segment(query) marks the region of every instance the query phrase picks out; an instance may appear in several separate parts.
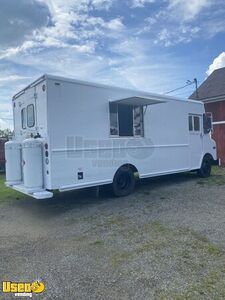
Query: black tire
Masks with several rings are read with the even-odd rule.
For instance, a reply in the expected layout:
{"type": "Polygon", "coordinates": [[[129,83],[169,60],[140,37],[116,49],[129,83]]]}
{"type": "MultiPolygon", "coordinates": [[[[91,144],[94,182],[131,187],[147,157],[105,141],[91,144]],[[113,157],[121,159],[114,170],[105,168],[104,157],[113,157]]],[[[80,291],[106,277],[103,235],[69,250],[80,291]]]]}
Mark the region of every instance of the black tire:
{"type": "Polygon", "coordinates": [[[211,174],[212,163],[212,159],[208,156],[205,156],[203,159],[201,166],[201,168],[197,171],[198,175],[199,176],[203,178],[206,178],[210,176],[211,174]]]}
{"type": "Polygon", "coordinates": [[[116,197],[121,197],[126,196],[132,193],[134,189],[135,185],[135,179],[133,171],[128,167],[124,166],[125,167],[121,167],[116,173],[114,177],[112,186],[113,192],[116,197]]]}

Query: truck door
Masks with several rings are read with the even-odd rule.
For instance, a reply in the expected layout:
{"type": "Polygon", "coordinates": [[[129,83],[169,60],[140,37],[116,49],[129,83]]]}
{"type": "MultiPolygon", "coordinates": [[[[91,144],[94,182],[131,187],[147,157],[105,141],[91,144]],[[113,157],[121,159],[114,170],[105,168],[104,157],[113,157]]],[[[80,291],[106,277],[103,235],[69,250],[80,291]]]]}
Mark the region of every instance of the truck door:
{"type": "Polygon", "coordinates": [[[203,124],[202,115],[193,114],[189,114],[189,141],[190,161],[190,168],[193,169],[197,169],[200,167],[201,163],[203,148],[203,124]]]}
{"type": "Polygon", "coordinates": [[[36,110],[35,89],[33,88],[29,88],[31,89],[26,90],[24,94],[18,100],[20,109],[19,114],[21,120],[20,124],[21,132],[23,136],[26,136],[32,133],[35,133],[36,125],[36,110]]]}

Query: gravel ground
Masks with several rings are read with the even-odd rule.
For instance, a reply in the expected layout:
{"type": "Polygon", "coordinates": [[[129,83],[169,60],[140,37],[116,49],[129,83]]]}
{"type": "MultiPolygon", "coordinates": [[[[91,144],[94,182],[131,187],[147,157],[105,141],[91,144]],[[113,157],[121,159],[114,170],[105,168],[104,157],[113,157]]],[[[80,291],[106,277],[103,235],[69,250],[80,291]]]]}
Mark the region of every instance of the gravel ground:
{"type": "MultiPolygon", "coordinates": [[[[46,292],[32,298],[43,299],[85,299],[190,299],[225,299],[225,170],[215,168],[213,176],[208,179],[199,179],[194,173],[169,176],[141,181],[136,188],[135,193],[125,198],[112,198],[104,188],[97,200],[93,195],[93,190],[88,190],[59,194],[53,199],[40,201],[29,198],[0,202],[0,270],[1,280],[31,282],[36,279],[42,279],[46,286],[46,292]]],[[[19,299],[13,295],[1,294],[1,299],[19,299]]]]}

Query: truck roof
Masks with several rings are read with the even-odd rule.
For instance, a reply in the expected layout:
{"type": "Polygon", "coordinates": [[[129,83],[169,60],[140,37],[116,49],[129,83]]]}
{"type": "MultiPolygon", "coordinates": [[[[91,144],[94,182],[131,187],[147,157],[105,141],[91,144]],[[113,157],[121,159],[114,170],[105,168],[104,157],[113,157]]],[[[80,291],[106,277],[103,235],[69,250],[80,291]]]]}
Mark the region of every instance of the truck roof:
{"type": "Polygon", "coordinates": [[[34,87],[43,81],[47,79],[58,80],[58,81],[76,83],[82,85],[90,86],[100,88],[110,89],[114,89],[126,91],[129,91],[137,94],[137,96],[140,94],[148,97],[152,97],[153,99],[162,100],[166,100],[181,101],[198,104],[204,104],[200,101],[194,100],[165,95],[162,94],[152,93],[145,91],[141,91],[137,89],[133,89],[107,85],[108,84],[103,84],[92,82],[80,80],[78,79],[68,78],[60,76],[48,74],[44,74],[36,80],[30,84],[13,96],[13,101],[17,98],[22,94],[28,89],[32,87],[34,87]]]}

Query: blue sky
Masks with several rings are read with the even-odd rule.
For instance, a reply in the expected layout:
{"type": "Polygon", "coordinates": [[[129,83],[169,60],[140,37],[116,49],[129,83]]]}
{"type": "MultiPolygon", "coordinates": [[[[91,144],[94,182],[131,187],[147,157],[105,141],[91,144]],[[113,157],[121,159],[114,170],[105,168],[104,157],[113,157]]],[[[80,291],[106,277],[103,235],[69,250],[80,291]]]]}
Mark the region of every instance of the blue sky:
{"type": "MultiPolygon", "coordinates": [[[[44,73],[48,73],[131,88],[160,93],[164,93],[181,86],[185,85],[186,81],[197,78],[200,84],[213,70],[225,66],[225,0],[123,0],[1,0],[0,5],[0,119],[0,128],[11,127],[12,122],[6,118],[12,118],[11,103],[12,95],[44,73]]],[[[170,94],[183,98],[188,97],[193,91],[193,85],[170,94]]]]}

